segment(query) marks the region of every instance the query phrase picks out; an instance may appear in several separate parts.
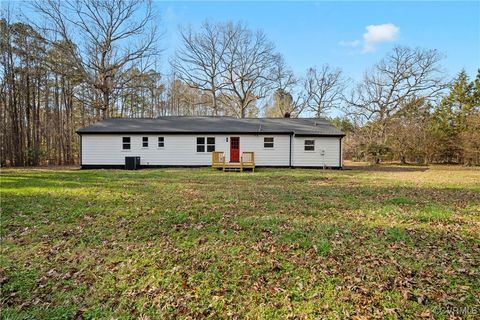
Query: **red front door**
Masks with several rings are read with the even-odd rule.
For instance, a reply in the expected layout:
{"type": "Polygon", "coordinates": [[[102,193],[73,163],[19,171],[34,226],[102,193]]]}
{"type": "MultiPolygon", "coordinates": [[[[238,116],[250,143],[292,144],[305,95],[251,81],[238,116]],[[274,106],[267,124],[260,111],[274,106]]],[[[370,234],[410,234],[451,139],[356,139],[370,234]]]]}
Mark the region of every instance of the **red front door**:
{"type": "Polygon", "coordinates": [[[230,162],[239,162],[239,149],[240,151],[239,144],[239,137],[230,137],[230,162]]]}

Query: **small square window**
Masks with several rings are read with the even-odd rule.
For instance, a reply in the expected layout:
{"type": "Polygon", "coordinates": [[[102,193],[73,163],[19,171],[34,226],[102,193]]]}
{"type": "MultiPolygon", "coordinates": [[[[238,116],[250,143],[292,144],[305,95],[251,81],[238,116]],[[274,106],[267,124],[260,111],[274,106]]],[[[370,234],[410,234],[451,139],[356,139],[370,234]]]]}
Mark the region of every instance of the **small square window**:
{"type": "Polygon", "coordinates": [[[205,142],[205,138],[203,137],[197,137],[197,145],[200,144],[204,144],[205,142]]]}
{"type": "Polygon", "coordinates": [[[274,138],[272,137],[265,137],[264,140],[264,148],[273,148],[274,146],[274,138]]]}
{"type": "Polygon", "coordinates": [[[304,143],[304,151],[314,151],[315,149],[315,140],[305,140],[304,143]]]}
{"type": "Polygon", "coordinates": [[[159,148],[163,148],[164,146],[164,137],[158,137],[158,146],[159,148]]]}
{"type": "Polygon", "coordinates": [[[130,150],[131,148],[131,138],[129,137],[122,137],[122,149],[125,150],[130,150]]]}

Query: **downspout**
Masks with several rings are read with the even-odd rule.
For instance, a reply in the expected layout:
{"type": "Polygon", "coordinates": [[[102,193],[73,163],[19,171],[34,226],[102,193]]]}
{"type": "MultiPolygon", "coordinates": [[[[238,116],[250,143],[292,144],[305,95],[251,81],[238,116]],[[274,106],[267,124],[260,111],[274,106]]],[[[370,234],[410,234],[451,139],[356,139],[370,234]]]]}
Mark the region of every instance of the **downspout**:
{"type": "Polygon", "coordinates": [[[80,168],[82,168],[82,153],[83,155],[82,146],[82,136],[80,133],[79,137],[80,135],[80,154],[79,156],[80,168]]]}
{"type": "Polygon", "coordinates": [[[342,153],[342,141],[343,137],[340,137],[339,142],[339,168],[341,169],[343,168],[342,153]]]}
{"type": "Polygon", "coordinates": [[[291,169],[292,165],[292,134],[293,136],[292,132],[290,135],[289,148],[289,166],[291,169]]]}

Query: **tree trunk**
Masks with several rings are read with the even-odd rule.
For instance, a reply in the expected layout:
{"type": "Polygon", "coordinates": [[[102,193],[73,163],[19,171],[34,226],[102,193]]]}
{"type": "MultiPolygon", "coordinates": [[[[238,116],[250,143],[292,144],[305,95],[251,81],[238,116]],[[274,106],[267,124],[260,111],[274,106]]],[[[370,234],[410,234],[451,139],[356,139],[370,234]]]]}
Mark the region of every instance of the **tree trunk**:
{"type": "Polygon", "coordinates": [[[103,103],[101,111],[101,115],[102,119],[107,119],[108,115],[108,111],[110,103],[110,95],[108,91],[103,91],[103,103]]]}

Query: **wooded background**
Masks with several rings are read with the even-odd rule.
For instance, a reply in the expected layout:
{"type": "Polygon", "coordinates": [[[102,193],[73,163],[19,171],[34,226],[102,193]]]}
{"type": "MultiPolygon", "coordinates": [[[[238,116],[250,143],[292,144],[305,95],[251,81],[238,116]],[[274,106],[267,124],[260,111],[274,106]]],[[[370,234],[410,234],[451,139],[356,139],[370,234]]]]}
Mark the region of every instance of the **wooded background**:
{"type": "Polygon", "coordinates": [[[106,117],[153,117],[169,115],[197,115],[247,117],[282,117],[287,111],[294,117],[327,117],[332,114],[341,115],[330,119],[348,135],[345,139],[345,157],[354,160],[366,160],[376,163],[383,161],[400,161],[404,163],[459,163],[469,165],[480,165],[480,70],[475,79],[470,79],[462,69],[452,80],[442,70],[442,55],[435,49],[396,47],[378,63],[366,70],[362,80],[355,82],[347,78],[341,70],[321,61],[301,75],[294,74],[275,46],[262,31],[250,29],[243,23],[205,21],[201,27],[194,30],[187,25],[179,28],[181,42],[172,61],[161,61],[161,48],[170,45],[162,42],[161,33],[157,27],[158,18],[149,1],[93,1],[87,0],[69,1],[47,0],[31,3],[38,19],[28,19],[7,7],[2,10],[0,24],[1,73],[0,77],[1,166],[69,165],[78,163],[79,141],[76,130],[106,117]],[[168,64],[171,71],[166,74],[160,72],[162,64],[168,64]]]}

